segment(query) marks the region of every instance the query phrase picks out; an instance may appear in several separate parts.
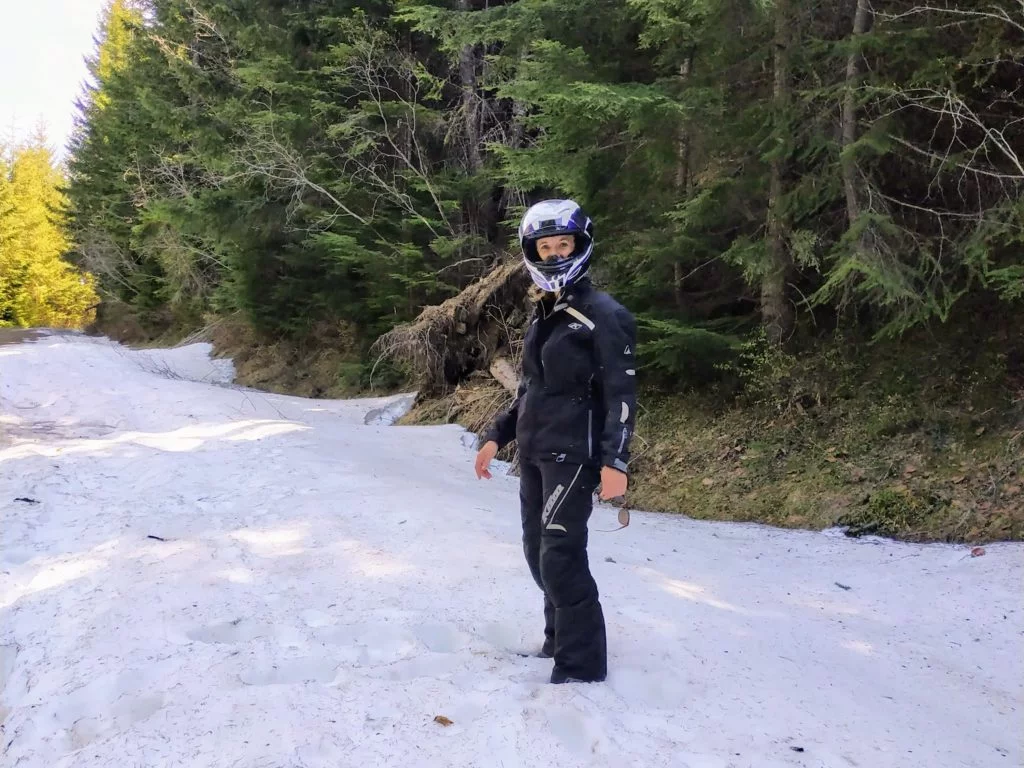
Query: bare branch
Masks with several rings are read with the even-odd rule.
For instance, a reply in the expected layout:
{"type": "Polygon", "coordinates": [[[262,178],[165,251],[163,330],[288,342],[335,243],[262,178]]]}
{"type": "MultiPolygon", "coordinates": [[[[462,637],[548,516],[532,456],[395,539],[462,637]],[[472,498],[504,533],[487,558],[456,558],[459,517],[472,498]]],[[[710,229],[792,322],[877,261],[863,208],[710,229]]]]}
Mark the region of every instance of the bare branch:
{"type": "Polygon", "coordinates": [[[455,232],[431,178],[432,174],[426,163],[426,155],[420,144],[418,116],[421,109],[419,89],[413,66],[406,55],[369,28],[365,37],[355,45],[355,55],[343,71],[362,103],[370,108],[379,125],[374,125],[365,118],[348,122],[346,129],[354,144],[370,147],[364,159],[352,158],[362,177],[387,193],[392,200],[426,226],[436,238],[439,234],[429,220],[418,210],[401,182],[399,169],[412,174],[427,192],[433,202],[436,213],[450,235],[455,232]],[[398,105],[400,114],[397,124],[393,126],[388,115],[392,105],[398,105]],[[396,138],[400,134],[408,141],[410,152],[396,138]],[[387,169],[393,176],[385,178],[380,169],[387,169]],[[383,51],[378,47],[386,42],[389,50],[383,51]],[[402,83],[402,89],[391,84],[402,83]]]}
{"type": "Polygon", "coordinates": [[[907,11],[897,14],[887,13],[872,9],[877,18],[889,21],[895,21],[910,17],[928,13],[943,14],[960,17],[965,20],[974,19],[983,19],[994,20],[1009,24],[1018,30],[1024,33],[1024,0],[1017,0],[1022,19],[1019,21],[1012,17],[1006,9],[997,5],[992,5],[989,10],[966,10],[954,7],[944,7],[927,5],[915,7],[907,11]]]}
{"type": "Polygon", "coordinates": [[[1024,121],[1024,116],[1006,120],[1002,127],[996,127],[989,124],[958,95],[949,90],[920,88],[903,91],[892,91],[888,97],[897,104],[892,110],[882,113],[881,117],[892,115],[904,110],[918,110],[935,115],[937,119],[934,130],[938,130],[941,121],[948,121],[953,129],[946,155],[941,155],[933,150],[925,149],[894,135],[889,136],[896,142],[945,165],[951,163],[964,171],[1012,182],[1024,181],[1024,158],[1018,151],[1019,141],[1007,136],[1009,129],[1024,121]],[[969,155],[969,161],[950,160],[954,142],[969,155]],[[967,127],[978,132],[978,140],[971,141],[964,138],[962,132],[967,127]],[[992,153],[1010,167],[1009,172],[998,169],[992,153]],[[982,156],[987,163],[976,162],[982,156]]]}
{"type": "Polygon", "coordinates": [[[368,227],[372,227],[368,220],[354,211],[328,189],[310,177],[310,163],[276,136],[271,122],[269,128],[258,128],[250,131],[243,146],[234,153],[234,159],[240,171],[222,177],[217,181],[222,184],[239,179],[262,179],[271,186],[291,191],[296,203],[304,190],[312,191],[329,201],[341,212],[368,227]]]}

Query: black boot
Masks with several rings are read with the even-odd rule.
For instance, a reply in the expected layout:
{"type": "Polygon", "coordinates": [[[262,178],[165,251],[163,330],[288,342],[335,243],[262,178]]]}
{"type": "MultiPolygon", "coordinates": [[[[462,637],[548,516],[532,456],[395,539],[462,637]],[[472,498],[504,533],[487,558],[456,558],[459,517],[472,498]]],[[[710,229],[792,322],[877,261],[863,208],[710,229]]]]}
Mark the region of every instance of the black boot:
{"type": "Polygon", "coordinates": [[[602,676],[597,679],[587,680],[573,677],[565,673],[557,667],[552,671],[549,683],[554,684],[581,683],[586,683],[603,682],[606,676],[602,676]]]}
{"type": "Polygon", "coordinates": [[[545,639],[541,650],[537,655],[542,658],[553,658],[555,651],[556,644],[555,639],[555,628],[556,612],[554,604],[549,597],[545,593],[544,603],[545,633],[545,639]]]}
{"type": "Polygon", "coordinates": [[[550,659],[554,657],[554,648],[553,644],[546,641],[540,650],[534,655],[539,658],[550,659]]]}
{"type": "Polygon", "coordinates": [[[525,658],[536,658],[549,659],[553,658],[553,653],[546,644],[539,650],[532,653],[519,653],[518,655],[525,658]]]}

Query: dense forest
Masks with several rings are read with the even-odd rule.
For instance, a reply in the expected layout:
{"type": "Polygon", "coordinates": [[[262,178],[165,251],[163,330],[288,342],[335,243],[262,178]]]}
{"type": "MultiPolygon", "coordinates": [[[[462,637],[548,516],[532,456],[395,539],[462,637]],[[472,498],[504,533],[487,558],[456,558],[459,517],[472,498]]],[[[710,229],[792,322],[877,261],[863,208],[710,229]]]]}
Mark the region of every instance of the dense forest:
{"type": "Polygon", "coordinates": [[[367,339],[461,287],[510,246],[523,205],[545,195],[574,196],[598,222],[600,273],[610,288],[647,321],[667,367],[677,344],[715,344],[760,322],[772,343],[788,339],[802,315],[836,316],[827,323],[868,324],[874,333],[897,334],[930,319],[947,320],[972,298],[1013,303],[1024,291],[1021,239],[1024,211],[1023,15],[1010,4],[941,5],[844,3],[531,0],[496,5],[272,0],[117,0],[108,14],[70,163],[76,258],[99,279],[108,299],[126,302],[153,324],[239,309],[262,331],[301,335],[316,319],[347,319],[367,339]]]}
{"type": "MultiPolygon", "coordinates": [[[[1019,331],[1024,285],[1024,10],[1016,0],[752,1],[740,0],[299,0],[113,0],[100,31],[68,163],[71,259],[98,282],[101,322],[130,316],[141,333],[186,335],[221,317],[239,318],[261,343],[343,344],[347,377],[364,387],[380,366],[374,341],[491,273],[515,250],[515,227],[525,206],[547,196],[571,196],[587,208],[596,225],[595,278],[639,317],[648,411],[680,413],[683,392],[706,399],[703,418],[719,418],[741,393],[775,434],[763,455],[772,482],[794,471],[783,459],[812,444],[825,471],[852,466],[852,457],[931,425],[928,448],[899,443],[898,450],[939,455],[961,428],[981,440],[997,432],[995,423],[913,410],[957,402],[1008,423],[1020,418],[1024,357],[1019,331]],[[886,414],[879,429],[839,447],[828,435],[865,420],[836,404],[860,396],[886,414]],[[793,435],[811,411],[816,438],[793,444],[793,435]],[[948,371],[941,384],[921,377],[948,371]]],[[[743,502],[758,485],[747,474],[757,435],[719,435],[729,445],[702,446],[700,468],[669,470],[652,425],[645,455],[648,477],[685,475],[696,484],[675,508],[720,494],[711,513],[806,524],[818,519],[788,489],[764,515],[743,502]],[[706,475],[720,452],[744,471],[728,482],[706,475]]],[[[983,512],[1024,506],[1011,490],[1021,467],[1011,459],[988,498],[957,499],[962,480],[940,495],[912,487],[923,468],[903,465],[833,504],[844,509],[880,505],[906,518],[943,508],[960,526],[935,535],[1020,535],[1017,522],[978,528],[983,512]]],[[[986,456],[1018,453],[1020,433],[1005,432],[986,456]]]]}

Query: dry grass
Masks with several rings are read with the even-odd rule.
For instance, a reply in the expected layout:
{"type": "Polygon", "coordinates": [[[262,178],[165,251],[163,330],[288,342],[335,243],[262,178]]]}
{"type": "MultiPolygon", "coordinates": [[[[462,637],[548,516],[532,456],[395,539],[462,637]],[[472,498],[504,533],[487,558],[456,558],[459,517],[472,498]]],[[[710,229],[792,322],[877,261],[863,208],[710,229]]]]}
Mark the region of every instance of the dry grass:
{"type": "Polygon", "coordinates": [[[456,387],[445,395],[439,397],[422,399],[397,423],[405,425],[419,425],[457,423],[475,434],[479,434],[486,430],[496,416],[510,405],[513,396],[493,379],[481,374],[456,387]]]}
{"type": "Polygon", "coordinates": [[[311,398],[340,398],[368,394],[360,382],[361,364],[359,360],[354,331],[343,324],[326,325],[316,328],[307,340],[300,342],[285,340],[270,341],[262,338],[241,318],[227,318],[209,326],[207,333],[217,355],[232,358],[236,371],[236,383],[265,391],[311,398]]]}

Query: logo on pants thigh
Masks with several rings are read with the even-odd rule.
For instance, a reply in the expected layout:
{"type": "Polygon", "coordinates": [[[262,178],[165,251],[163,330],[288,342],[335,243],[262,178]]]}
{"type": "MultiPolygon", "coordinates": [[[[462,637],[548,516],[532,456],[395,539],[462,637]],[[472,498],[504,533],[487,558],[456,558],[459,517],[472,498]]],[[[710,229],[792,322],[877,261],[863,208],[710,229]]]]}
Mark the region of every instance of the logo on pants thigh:
{"type": "Polygon", "coordinates": [[[543,509],[542,520],[545,525],[549,524],[553,516],[556,506],[555,506],[565,489],[563,485],[559,483],[548,498],[543,509]]]}

